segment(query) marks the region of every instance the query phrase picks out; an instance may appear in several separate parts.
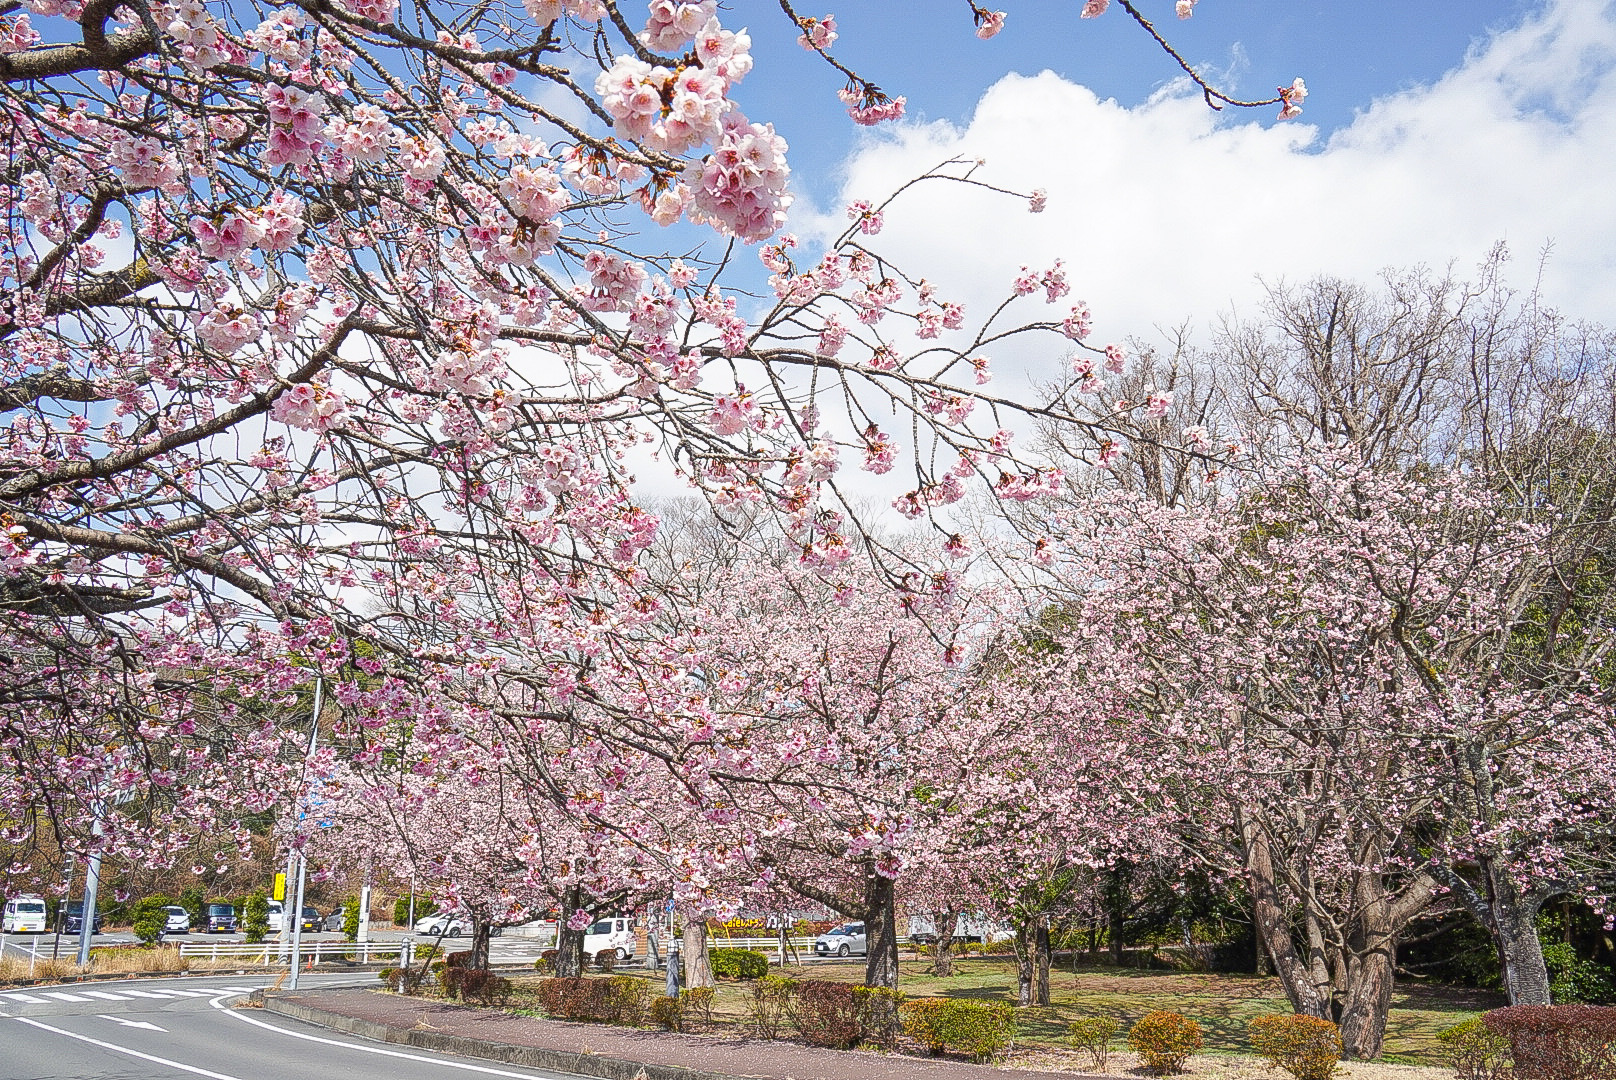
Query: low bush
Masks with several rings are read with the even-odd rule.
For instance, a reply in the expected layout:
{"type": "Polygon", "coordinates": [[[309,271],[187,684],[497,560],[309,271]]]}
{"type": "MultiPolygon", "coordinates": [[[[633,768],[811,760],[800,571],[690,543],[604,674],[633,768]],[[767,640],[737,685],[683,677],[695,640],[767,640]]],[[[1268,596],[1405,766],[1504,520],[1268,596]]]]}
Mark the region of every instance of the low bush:
{"type": "Polygon", "coordinates": [[[658,996],[651,1003],[651,1019],[666,1030],[678,1032],[683,1030],[683,1012],[681,998],[672,996],[658,996]]]}
{"type": "Polygon", "coordinates": [[[503,1005],[508,1002],[513,988],[510,980],[494,975],[490,970],[456,966],[446,967],[443,976],[443,985],[447,996],[469,1002],[474,1001],[486,1005],[503,1005]]]}
{"type": "Polygon", "coordinates": [[[1616,1080],[1616,1006],[1559,1005],[1555,1006],[1514,1006],[1490,1011],[1481,1018],[1489,1031],[1509,1041],[1514,1075],[1521,1080],[1616,1080]]]}
{"type": "Polygon", "coordinates": [[[931,998],[906,1002],[902,1008],[904,1031],[934,1054],[950,1050],[965,1054],[979,1062],[991,1060],[1011,1045],[1014,1035],[1014,1011],[1008,1004],[931,998]]]}
{"type": "Polygon", "coordinates": [[[1069,1027],[1069,1036],[1073,1046],[1088,1055],[1096,1071],[1103,1072],[1107,1067],[1112,1040],[1120,1028],[1120,1021],[1110,1017],[1087,1017],[1074,1020],[1069,1027]]]}
{"type": "Polygon", "coordinates": [[[361,917],[358,897],[347,897],[342,905],[343,921],[343,932],[345,939],[351,942],[357,941],[361,917]]]}
{"type": "Polygon", "coordinates": [[[682,1013],[682,1030],[692,1032],[704,1032],[710,1029],[712,1022],[712,1008],[716,992],[713,987],[694,987],[681,990],[679,995],[682,1013]]]}
{"type": "Polygon", "coordinates": [[[738,948],[716,948],[709,951],[709,960],[713,974],[717,977],[745,980],[762,978],[768,974],[768,959],[764,954],[754,950],[738,948]]]}
{"type": "Polygon", "coordinates": [[[854,1045],[859,1040],[858,1006],[851,983],[824,980],[800,980],[791,1004],[792,1019],[803,1039],[811,1045],[845,1049],[854,1045]]]}
{"type": "Polygon", "coordinates": [[[461,950],[447,953],[444,961],[449,968],[469,968],[472,954],[470,950],[461,950]]]}
{"type": "Polygon", "coordinates": [[[1342,1056],[1342,1045],[1338,1025],[1326,1019],[1297,1014],[1278,1014],[1255,1017],[1248,1025],[1249,1039],[1257,1053],[1271,1064],[1285,1070],[1298,1080],[1328,1080],[1335,1072],[1342,1056]]]}
{"type": "Polygon", "coordinates": [[[538,974],[545,975],[553,974],[556,969],[556,960],[559,952],[554,949],[543,950],[534,963],[534,969],[538,974]]]}
{"type": "Polygon", "coordinates": [[[615,950],[603,950],[593,955],[593,962],[595,969],[606,974],[614,971],[617,959],[615,950]]]}
{"type": "Polygon", "coordinates": [[[1444,1029],[1436,1035],[1442,1046],[1441,1054],[1446,1064],[1454,1069],[1460,1080],[1501,1080],[1509,1072],[1509,1041],[1503,1036],[1490,1030],[1479,1016],[1444,1029]]]}
{"type": "Polygon", "coordinates": [[[619,1006],[613,999],[611,981],[584,977],[557,977],[541,980],[535,989],[542,1010],[549,1016],[558,1019],[603,1022],[615,1022],[619,1006]]]}
{"type": "Polygon", "coordinates": [[[168,916],[165,908],[168,903],[167,897],[152,896],[139,899],[134,906],[132,917],[132,930],[139,941],[146,943],[154,943],[166,927],[168,916]]]}
{"type": "Polygon", "coordinates": [[[857,1022],[861,1040],[888,1052],[896,1049],[897,1039],[903,1028],[900,1009],[905,999],[905,993],[894,989],[858,986],[853,991],[857,1013],[857,1022]]]}
{"type": "Polygon", "coordinates": [[[790,1013],[792,1003],[798,988],[797,980],[783,976],[765,975],[752,984],[752,1001],[748,1017],[758,1037],[768,1040],[777,1039],[790,1013]]]}
{"type": "Polygon", "coordinates": [[[261,892],[255,892],[248,895],[242,902],[242,927],[245,942],[251,944],[261,943],[266,939],[269,927],[268,918],[268,898],[261,892]]]}
{"type": "Polygon", "coordinates": [[[1158,1075],[1167,1075],[1181,1072],[1184,1063],[1202,1044],[1201,1030],[1196,1022],[1179,1014],[1167,1011],[1159,1010],[1145,1014],[1129,1031],[1128,1045],[1139,1057],[1147,1070],[1158,1075]]]}
{"type": "Polygon", "coordinates": [[[646,980],[630,975],[611,977],[608,981],[608,1002],[613,1022],[630,1026],[641,1026],[644,1022],[650,1005],[651,985],[646,980]]]}

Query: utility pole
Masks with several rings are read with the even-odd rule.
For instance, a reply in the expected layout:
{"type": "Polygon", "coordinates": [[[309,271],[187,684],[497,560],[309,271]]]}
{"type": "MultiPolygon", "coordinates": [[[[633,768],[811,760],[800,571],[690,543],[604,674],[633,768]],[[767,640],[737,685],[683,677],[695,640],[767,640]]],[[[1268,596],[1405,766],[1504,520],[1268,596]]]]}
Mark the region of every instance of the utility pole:
{"type": "Polygon", "coordinates": [[[86,884],[81,906],[81,929],[77,962],[80,968],[87,967],[94,929],[101,858],[98,842],[103,832],[103,816],[105,812],[105,801],[98,799],[92,829],[92,849],[88,860],[86,884]]]}
{"type": "MultiPolygon", "coordinates": [[[[291,920],[289,989],[298,989],[302,926],[302,916],[306,879],[306,854],[297,849],[295,835],[289,843],[296,866],[295,903],[290,907],[283,901],[282,917],[283,939],[289,920],[291,920]]],[[[322,704],[323,680],[317,675],[310,737],[305,759],[305,783],[307,779],[307,766],[316,748],[322,704]]],[[[298,833],[306,810],[306,804],[298,809],[298,833]]],[[[293,863],[289,860],[289,872],[293,863]]]]}

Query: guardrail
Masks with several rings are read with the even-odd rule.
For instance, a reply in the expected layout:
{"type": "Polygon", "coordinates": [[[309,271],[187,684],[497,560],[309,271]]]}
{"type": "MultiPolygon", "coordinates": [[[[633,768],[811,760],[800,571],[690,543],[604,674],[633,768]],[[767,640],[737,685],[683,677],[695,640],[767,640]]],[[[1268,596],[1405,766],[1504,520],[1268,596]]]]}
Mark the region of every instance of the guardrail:
{"type": "MultiPolygon", "coordinates": [[[[289,962],[289,948],[275,939],[258,944],[203,942],[184,942],[179,945],[181,957],[237,960],[265,965],[285,964],[289,962]]],[[[389,942],[307,942],[300,944],[299,961],[318,963],[328,959],[344,959],[360,963],[369,963],[384,957],[403,957],[413,947],[409,941],[389,942]]]]}

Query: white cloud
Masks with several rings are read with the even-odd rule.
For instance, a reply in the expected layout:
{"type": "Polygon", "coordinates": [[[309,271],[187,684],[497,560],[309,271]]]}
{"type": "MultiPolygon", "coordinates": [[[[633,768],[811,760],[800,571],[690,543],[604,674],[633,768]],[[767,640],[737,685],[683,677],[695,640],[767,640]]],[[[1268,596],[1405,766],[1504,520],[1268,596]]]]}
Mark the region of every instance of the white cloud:
{"type": "MultiPolygon", "coordinates": [[[[1465,274],[1501,239],[1515,252],[1517,284],[1532,284],[1538,248],[1554,244],[1544,281],[1547,301],[1572,315],[1616,323],[1616,16],[1605,0],[1558,0],[1524,23],[1483,41],[1441,81],[1376,101],[1325,142],[1311,126],[1217,116],[1182,87],[1126,109],[1053,74],[1005,77],[984,95],[969,126],[914,125],[866,143],[846,163],[845,199],[878,197],[949,156],[986,157],[988,181],[1049,191],[1049,210],[1032,216],[1018,200],[941,185],[920,188],[888,213],[882,248],[982,312],[1006,292],[1019,266],[1066,258],[1075,293],[1094,308],[1097,340],[1113,340],[1192,318],[1201,330],[1232,304],[1250,312],[1261,292],[1255,277],[1301,279],[1322,273],[1368,279],[1387,267],[1455,264],[1465,274]]],[[[1048,310],[1025,300],[1025,318],[1047,317],[1048,310]]]]}

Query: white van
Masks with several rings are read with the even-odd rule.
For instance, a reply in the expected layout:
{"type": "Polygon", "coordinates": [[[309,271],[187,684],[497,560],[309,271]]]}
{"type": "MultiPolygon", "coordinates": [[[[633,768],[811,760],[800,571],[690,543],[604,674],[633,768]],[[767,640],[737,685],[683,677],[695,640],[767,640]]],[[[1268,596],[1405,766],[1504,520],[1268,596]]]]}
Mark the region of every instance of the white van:
{"type": "Polygon", "coordinates": [[[283,906],[281,901],[270,899],[267,903],[267,927],[269,931],[279,933],[282,927],[282,918],[283,906]]]}
{"type": "Polygon", "coordinates": [[[45,902],[41,896],[29,894],[7,900],[0,921],[0,932],[9,933],[44,933],[47,928],[47,912],[45,902]]]}
{"type": "Polygon", "coordinates": [[[592,960],[602,953],[615,953],[616,959],[620,961],[634,957],[636,952],[636,937],[632,918],[615,917],[599,920],[589,926],[586,931],[583,950],[586,957],[592,960]]]}

